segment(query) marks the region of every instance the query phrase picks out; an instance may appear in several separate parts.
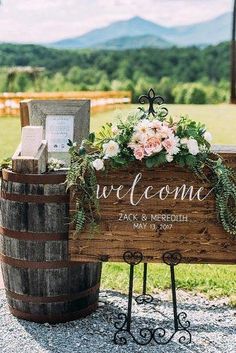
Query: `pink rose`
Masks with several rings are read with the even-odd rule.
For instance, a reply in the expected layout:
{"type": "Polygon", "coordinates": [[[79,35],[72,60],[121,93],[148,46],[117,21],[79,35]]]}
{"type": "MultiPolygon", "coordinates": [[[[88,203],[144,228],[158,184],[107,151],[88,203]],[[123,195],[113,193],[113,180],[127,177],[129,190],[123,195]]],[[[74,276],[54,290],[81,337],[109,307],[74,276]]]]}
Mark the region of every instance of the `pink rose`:
{"type": "Polygon", "coordinates": [[[137,160],[142,160],[144,157],[144,149],[140,147],[141,148],[136,148],[134,151],[134,155],[137,160]]]}
{"type": "Polygon", "coordinates": [[[160,152],[162,148],[161,142],[159,138],[155,137],[150,137],[145,145],[145,152],[147,156],[149,156],[154,153],[160,152]]]}

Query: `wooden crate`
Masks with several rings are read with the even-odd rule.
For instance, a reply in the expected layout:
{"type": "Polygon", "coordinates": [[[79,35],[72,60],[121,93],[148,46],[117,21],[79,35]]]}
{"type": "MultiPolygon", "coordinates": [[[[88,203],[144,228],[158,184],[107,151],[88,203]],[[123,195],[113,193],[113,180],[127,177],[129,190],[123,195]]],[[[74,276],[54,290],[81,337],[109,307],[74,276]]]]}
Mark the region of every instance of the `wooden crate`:
{"type": "Polygon", "coordinates": [[[21,156],[21,145],[19,145],[14,154],[12,158],[12,168],[13,172],[17,173],[32,174],[41,174],[46,172],[47,166],[48,156],[47,145],[47,141],[43,140],[41,145],[35,157],[29,156],[21,156]]]}
{"type": "MultiPolygon", "coordinates": [[[[218,221],[215,206],[215,198],[211,185],[202,182],[190,171],[171,164],[160,168],[148,169],[137,163],[129,168],[114,170],[108,173],[98,172],[97,179],[101,189],[107,185],[109,191],[111,185],[116,188],[123,184],[123,189],[119,194],[124,194],[131,186],[136,175],[142,172],[142,178],[136,185],[134,195],[135,202],[148,186],[153,186],[153,190],[149,189],[147,195],[168,185],[170,191],[185,184],[187,186],[193,186],[194,196],[199,189],[199,195],[203,198],[210,193],[202,202],[195,197],[191,202],[187,196],[182,200],[178,197],[174,200],[174,193],[162,200],[158,197],[147,199],[143,198],[137,206],[130,205],[130,192],[123,199],[118,199],[113,191],[108,198],[100,198],[100,207],[101,217],[99,234],[91,235],[88,230],[79,235],[71,228],[69,239],[69,250],[71,261],[99,261],[123,261],[123,253],[129,250],[142,252],[144,256],[144,262],[161,262],[163,254],[167,251],[177,251],[182,253],[184,263],[201,263],[236,264],[236,237],[226,232],[218,221]]],[[[236,168],[236,148],[220,148],[221,154],[228,166],[236,168]]],[[[75,207],[73,197],[71,197],[71,215],[75,207]]],[[[161,198],[165,197],[164,191],[161,198]]]]}

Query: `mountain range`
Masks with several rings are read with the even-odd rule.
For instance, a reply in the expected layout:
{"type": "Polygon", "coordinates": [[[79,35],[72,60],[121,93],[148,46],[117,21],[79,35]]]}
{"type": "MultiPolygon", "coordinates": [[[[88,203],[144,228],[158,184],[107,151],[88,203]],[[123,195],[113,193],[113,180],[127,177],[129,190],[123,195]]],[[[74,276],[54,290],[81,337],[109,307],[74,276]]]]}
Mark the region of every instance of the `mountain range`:
{"type": "Polygon", "coordinates": [[[130,49],[146,47],[157,47],[164,48],[172,46],[201,46],[219,43],[230,39],[232,15],[232,13],[226,13],[211,20],[190,25],[171,27],[166,27],[139,17],[134,17],[128,20],[118,21],[107,26],[90,31],[83,35],[77,37],[64,39],[50,44],[53,47],[66,49],[87,48],[112,49],[130,49]]]}

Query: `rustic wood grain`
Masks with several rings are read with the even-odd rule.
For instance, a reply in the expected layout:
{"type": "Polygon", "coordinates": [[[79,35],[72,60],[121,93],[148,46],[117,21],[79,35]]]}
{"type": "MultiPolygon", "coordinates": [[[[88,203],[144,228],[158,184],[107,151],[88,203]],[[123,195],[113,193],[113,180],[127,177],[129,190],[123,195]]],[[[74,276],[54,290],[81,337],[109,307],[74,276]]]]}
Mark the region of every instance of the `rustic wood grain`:
{"type": "Polygon", "coordinates": [[[12,171],[16,173],[31,174],[41,174],[46,172],[48,159],[47,140],[43,140],[41,145],[35,157],[33,157],[21,156],[21,145],[19,145],[14,154],[12,158],[12,171]]]}
{"type": "Polygon", "coordinates": [[[28,104],[29,100],[27,99],[20,101],[20,111],[21,127],[22,127],[30,125],[29,120],[29,113],[28,104]]]}
{"type": "MultiPolygon", "coordinates": [[[[225,231],[217,219],[214,194],[212,193],[203,203],[196,200],[191,201],[169,198],[162,200],[155,198],[144,200],[137,206],[131,206],[127,197],[119,201],[113,194],[107,199],[100,199],[100,228],[97,234],[90,234],[88,229],[81,234],[77,235],[72,225],[70,230],[69,243],[69,253],[72,261],[105,261],[123,261],[123,253],[129,250],[142,252],[144,256],[143,262],[162,262],[162,255],[168,251],[178,251],[182,254],[184,263],[199,263],[236,264],[236,238],[225,231]],[[118,217],[120,213],[127,214],[149,215],[154,214],[188,215],[188,222],[168,222],[164,221],[150,222],[150,218],[147,222],[139,221],[135,223],[146,223],[148,228],[142,229],[134,229],[132,222],[119,221],[118,217]],[[172,229],[163,229],[162,224],[172,224],[172,229]],[[151,223],[155,223],[156,230],[149,229],[151,223]]],[[[163,186],[168,185],[173,188],[184,183],[189,186],[193,184],[195,191],[203,185],[205,195],[210,191],[211,185],[202,181],[191,172],[181,167],[171,165],[149,170],[144,167],[142,163],[137,163],[127,168],[115,170],[108,172],[97,172],[98,185],[113,185],[117,187],[122,183],[126,190],[130,187],[135,175],[142,171],[142,181],[136,186],[135,195],[139,195],[147,186],[153,185],[157,191],[163,186]]],[[[214,151],[222,156],[226,164],[236,169],[236,146],[214,146],[214,151]]],[[[74,214],[75,206],[74,197],[71,193],[70,215],[74,214]]]]}

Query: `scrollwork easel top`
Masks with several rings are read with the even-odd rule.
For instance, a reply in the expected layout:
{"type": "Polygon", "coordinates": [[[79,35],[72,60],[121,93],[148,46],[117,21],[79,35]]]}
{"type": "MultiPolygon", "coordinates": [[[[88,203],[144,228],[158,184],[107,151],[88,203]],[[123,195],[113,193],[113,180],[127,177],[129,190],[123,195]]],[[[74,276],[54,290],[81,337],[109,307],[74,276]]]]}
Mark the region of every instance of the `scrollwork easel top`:
{"type": "Polygon", "coordinates": [[[150,115],[152,114],[154,117],[158,116],[162,118],[166,117],[168,114],[168,110],[164,105],[165,102],[164,101],[163,97],[162,97],[158,95],[156,97],[155,91],[151,88],[148,92],[148,93],[139,97],[139,103],[142,104],[149,104],[148,110],[143,109],[145,108],[139,107],[139,109],[145,113],[145,114],[150,115]],[[157,106],[157,108],[154,108],[155,103],[157,106]]]}

